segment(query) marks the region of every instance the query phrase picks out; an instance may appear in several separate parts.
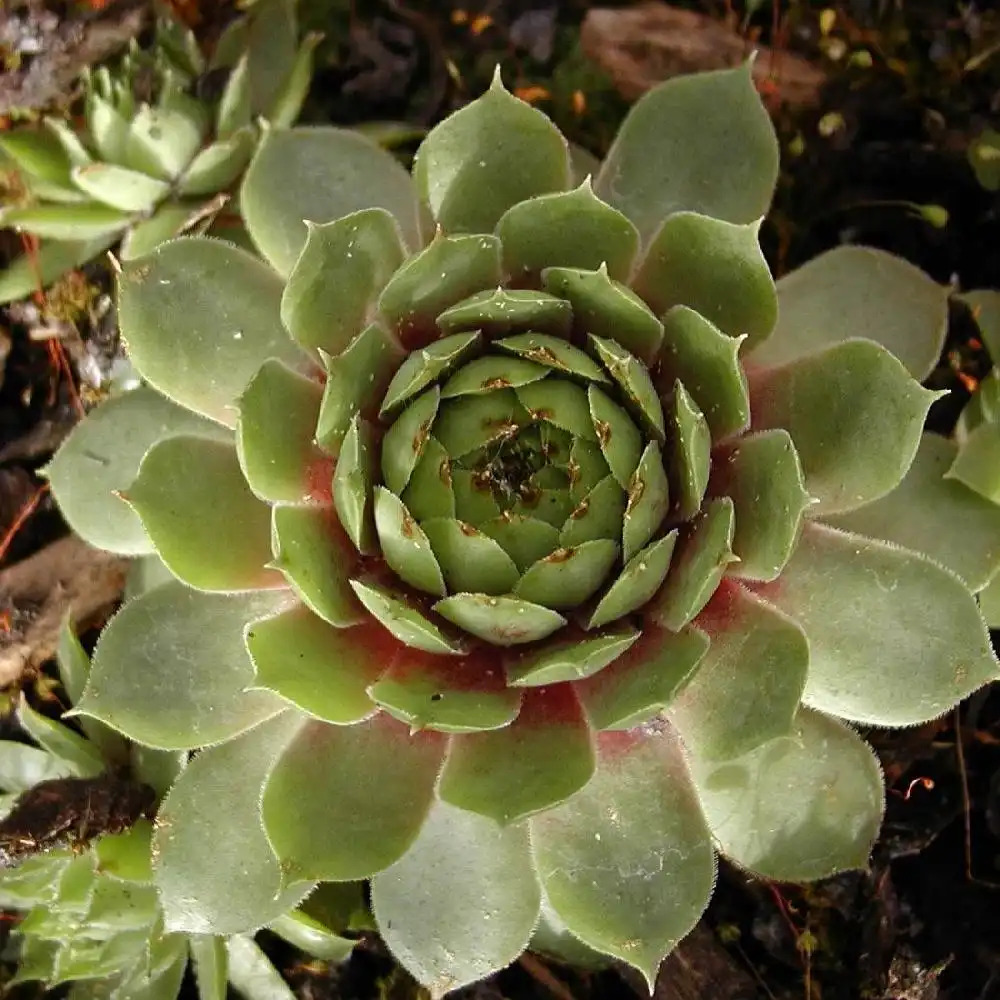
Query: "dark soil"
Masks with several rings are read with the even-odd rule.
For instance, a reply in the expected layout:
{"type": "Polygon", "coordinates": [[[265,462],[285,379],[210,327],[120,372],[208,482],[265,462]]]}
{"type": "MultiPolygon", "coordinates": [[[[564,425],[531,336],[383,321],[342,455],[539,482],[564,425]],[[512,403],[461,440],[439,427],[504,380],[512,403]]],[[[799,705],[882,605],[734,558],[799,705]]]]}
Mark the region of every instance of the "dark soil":
{"type": "MultiPolygon", "coordinates": [[[[782,0],[778,7],[750,0],[692,0],[680,4],[737,24],[749,38],[797,52],[819,63],[830,77],[816,108],[778,115],[785,164],[773,213],[763,232],[765,251],[778,275],[840,242],[866,243],[899,253],[939,280],[969,288],[1000,285],[1000,200],[980,186],[966,158],[967,143],[989,123],[1000,128],[1000,56],[1000,14],[959,0],[782,0]],[[946,210],[946,225],[932,225],[924,205],[946,210]]],[[[867,733],[881,755],[888,785],[886,821],[870,870],[803,887],[761,883],[725,866],[690,961],[700,962],[708,984],[695,993],[676,963],[668,963],[657,996],[711,1000],[997,1000],[1000,989],[1000,687],[980,692],[945,720],[912,730],[867,733]]],[[[571,138],[601,155],[628,105],[577,50],[579,24],[588,4],[545,0],[424,0],[301,0],[305,27],[326,31],[306,118],[344,123],[382,118],[430,125],[483,89],[499,60],[509,87],[534,88],[537,101],[571,138]]],[[[101,262],[87,270],[93,284],[56,343],[40,339],[30,308],[0,310],[0,568],[30,554],[66,531],[36,475],[76,416],[79,396],[94,396],[93,367],[106,369],[116,349],[112,322],[95,307],[109,283],[101,262]]],[[[272,936],[261,940],[303,1000],[415,997],[415,988],[375,940],[367,940],[341,968],[308,961],[272,936]]],[[[614,971],[590,975],[529,959],[464,994],[470,997],[613,999],[643,994],[633,977],[614,971]]],[[[930,384],[956,391],[932,410],[931,426],[946,433],[985,363],[969,317],[956,308],[946,350],[930,384]]],[[[218,30],[232,6],[174,2],[205,38],[218,30]]],[[[84,4],[50,4],[62,23],[80,17],[84,4]]],[[[4,233],[0,261],[19,247],[4,233]]]]}

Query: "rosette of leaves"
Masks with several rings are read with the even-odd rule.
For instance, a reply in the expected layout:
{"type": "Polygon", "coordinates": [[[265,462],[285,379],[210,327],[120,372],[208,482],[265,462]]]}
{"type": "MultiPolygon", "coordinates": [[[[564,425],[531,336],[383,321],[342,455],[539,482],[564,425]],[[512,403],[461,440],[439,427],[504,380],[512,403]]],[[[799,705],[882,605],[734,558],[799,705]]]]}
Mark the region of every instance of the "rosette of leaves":
{"type": "Polygon", "coordinates": [[[763,877],[804,881],[865,864],[883,812],[882,777],[874,755],[849,723],[902,727],[938,716],[998,672],[972,591],[998,564],[995,510],[972,494],[977,520],[953,533],[914,468],[938,447],[921,429],[934,394],[919,385],[938,357],[946,324],[946,291],[907,263],[877,251],[855,250],[773,282],[756,240],[777,179],[778,142],[745,68],[672,79],[635,104],[595,178],[574,178],[568,144],[544,115],[508,94],[500,83],[428,133],[410,175],[374,143],[333,127],[270,131],[240,188],[245,222],[261,258],[219,240],[182,237],[125,266],[118,289],[121,329],[146,386],[100,407],[71,434],[48,471],[67,521],[94,544],[134,555],[156,552],[175,578],[127,604],[102,634],[80,711],[153,748],[202,749],[165,798],[154,837],[154,873],[168,928],[231,934],[265,924],[322,883],[370,878],[374,917],[391,951],[436,997],[506,966],[527,947],[595,952],[631,963],[649,979],[712,896],[717,852],[763,877]],[[913,542],[893,546],[840,523],[900,494],[913,542]]]}
{"type": "Polygon", "coordinates": [[[210,213],[215,195],[230,190],[248,165],[259,137],[259,116],[278,126],[294,122],[307,92],[318,35],[310,35],[298,44],[295,0],[258,0],[223,36],[211,61],[201,50],[192,32],[167,12],[159,19],[153,48],[146,52],[135,46],[115,73],[104,65],[83,78],[83,115],[78,128],[62,117],[46,117],[39,126],[19,128],[0,135],[0,155],[13,170],[22,197],[0,212],[0,224],[39,238],[38,252],[18,258],[0,278],[0,303],[18,298],[89,260],[124,238],[121,253],[125,258],[141,254],[210,213]]]}
{"type": "MultiPolygon", "coordinates": [[[[170,1000],[178,995],[188,960],[193,960],[201,1000],[225,1000],[227,982],[249,1000],[292,1000],[294,995],[250,934],[225,938],[166,931],[151,868],[152,814],[156,801],[181,771],[186,755],[138,747],[93,718],[80,719],[81,732],[34,710],[22,696],[17,721],[36,745],[9,740],[0,741],[0,813],[0,907],[25,913],[14,929],[18,967],[11,984],[37,980],[50,987],[69,982],[71,1000],[170,1000]]],[[[310,912],[292,911],[272,922],[271,930],[319,958],[344,959],[356,942],[332,933],[327,925],[351,918],[352,910],[364,910],[358,885],[310,900],[310,912]]],[[[64,691],[73,699],[82,692],[90,666],[88,657],[67,625],[61,635],[57,661],[64,691]]]]}

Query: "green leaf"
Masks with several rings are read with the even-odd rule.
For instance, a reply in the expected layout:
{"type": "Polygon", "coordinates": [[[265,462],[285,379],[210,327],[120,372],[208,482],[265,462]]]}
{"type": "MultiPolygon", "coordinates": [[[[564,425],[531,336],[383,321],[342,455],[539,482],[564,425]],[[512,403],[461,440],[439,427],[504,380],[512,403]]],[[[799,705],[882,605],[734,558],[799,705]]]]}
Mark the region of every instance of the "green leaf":
{"type": "Polygon", "coordinates": [[[256,145],[256,134],[251,126],[245,126],[229,136],[208,145],[194,156],[186,168],[177,185],[178,194],[187,197],[206,197],[228,188],[238,179],[248,165],[256,145]]]}
{"type": "Polygon", "coordinates": [[[367,718],[376,710],[367,690],[387,666],[371,655],[370,628],[337,628],[329,624],[301,605],[249,624],[246,631],[246,644],[256,672],[254,687],[273,692],[305,712],[332,724],[352,724],[367,718]]]}
{"type": "Polygon", "coordinates": [[[272,547],[275,555],[272,565],[280,571],[304,603],[316,614],[336,627],[345,627],[362,621],[364,616],[349,586],[348,575],[351,571],[355,552],[339,523],[332,508],[277,506],[272,510],[272,547]]]}
{"type": "Polygon", "coordinates": [[[728,496],[734,503],[735,521],[732,552],[738,559],[727,572],[731,575],[747,579],[768,581],[776,578],[787,561],[797,539],[803,513],[811,503],[804,487],[801,467],[792,441],[783,429],[745,435],[733,442],[720,445],[713,454],[713,474],[709,490],[712,496],[728,496]]]}
{"type": "Polygon", "coordinates": [[[683,527],[666,583],[646,610],[649,620],[672,631],[678,631],[693,620],[711,598],[728,566],[736,560],[732,550],[735,520],[734,507],[731,499],[725,497],[709,501],[700,513],[683,527]]]}
{"type": "Polygon", "coordinates": [[[307,235],[303,248],[291,271],[281,300],[281,317],[286,328],[304,348],[321,348],[331,354],[342,353],[365,326],[374,303],[404,258],[398,225],[389,212],[381,208],[370,208],[325,224],[306,223],[307,235]]]}
{"type": "Polygon", "coordinates": [[[750,346],[763,340],[770,334],[777,316],[777,302],[774,283],[758,242],[759,221],[738,225],[690,212],[680,212],[669,217],[652,241],[647,255],[631,284],[658,316],[681,304],[693,309],[730,337],[746,337],[750,346]]]}
{"type": "MultiPolygon", "coordinates": [[[[267,360],[255,375],[239,400],[240,414],[237,429],[237,446],[240,466],[251,490],[261,499],[274,503],[300,503],[312,498],[313,492],[318,492],[312,471],[324,460],[313,441],[324,388],[315,380],[299,374],[277,360],[267,360]]],[[[322,483],[322,493],[328,495],[329,483],[322,483]]]]}
{"type": "Polygon", "coordinates": [[[86,130],[89,142],[94,148],[99,158],[110,163],[118,162],[122,159],[128,134],[128,121],[112,104],[97,93],[92,92],[87,95],[85,109],[86,130]]]}
{"type": "Polygon", "coordinates": [[[445,236],[440,230],[424,249],[407,260],[386,285],[378,301],[378,310],[400,333],[405,334],[411,330],[420,331],[430,328],[439,314],[457,301],[482,291],[495,289],[502,281],[499,239],[490,235],[461,235],[445,236]]]}
{"type": "Polygon", "coordinates": [[[283,285],[278,275],[248,253],[224,242],[205,238],[180,238],[161,245],[146,257],[125,263],[119,286],[119,318],[133,364],[148,382],[179,404],[231,427],[236,423],[236,401],[262,363],[272,357],[295,364],[304,357],[282,330],[279,311],[283,285]]]}
{"type": "Polygon", "coordinates": [[[607,265],[609,276],[618,281],[627,281],[638,249],[638,232],[627,218],[595,196],[589,178],[573,191],[542,195],[512,205],[499,220],[495,228],[503,246],[504,269],[515,278],[537,274],[546,267],[557,266],[597,270],[602,263],[607,265]]]}
{"type": "Polygon", "coordinates": [[[280,583],[280,577],[267,567],[271,557],[270,531],[271,509],[251,492],[242,473],[233,444],[191,436],[176,436],[154,443],[141,462],[138,476],[123,496],[138,514],[157,552],[170,571],[189,586],[208,591],[234,591],[273,587],[280,583]]]}
{"type": "Polygon", "coordinates": [[[767,213],[778,174],[779,149],[774,129],[754,86],[749,61],[738,68],[680,76],[652,89],[632,106],[596,178],[595,189],[598,195],[632,219],[647,244],[667,216],[678,211],[692,211],[737,224],[753,223],[767,213]]]}
{"type": "Polygon", "coordinates": [[[591,734],[579,701],[568,684],[550,687],[526,689],[520,715],[511,725],[498,730],[453,737],[450,750],[441,776],[438,794],[447,803],[492,819],[501,824],[510,824],[530,814],[547,809],[571,796],[587,783],[594,770],[594,753],[591,734]]]}
{"type": "Polygon", "coordinates": [[[527,329],[566,339],[572,322],[572,309],[569,303],[548,293],[529,289],[512,289],[500,286],[474,294],[449,307],[436,318],[436,326],[445,334],[468,329],[480,329],[490,337],[527,329]]]}
{"type": "Polygon", "coordinates": [[[178,202],[168,201],[161,204],[150,216],[132,224],[125,233],[119,251],[119,260],[130,261],[149,253],[162,243],[174,237],[184,229],[202,207],[196,202],[178,202]]]}
{"type": "Polygon", "coordinates": [[[134,170],[165,181],[173,181],[187,168],[202,144],[202,131],[197,121],[179,111],[142,105],[130,123],[124,153],[124,165],[134,170]]]}
{"type": "Polygon", "coordinates": [[[502,84],[498,68],[488,91],[437,125],[422,142],[415,157],[413,172],[415,187],[444,232],[490,233],[508,209],[530,198],[566,189],[570,182],[568,147],[560,132],[545,115],[508,93],[502,84]]]}
{"type": "Polygon", "coordinates": [[[585,623],[585,628],[590,629],[596,628],[636,611],[648,602],[661,587],[669,571],[677,534],[675,529],[642,549],[633,556],[599,601],[585,623]]]}
{"type": "Polygon", "coordinates": [[[381,442],[381,465],[382,477],[386,488],[398,496],[405,489],[426,445],[438,410],[441,389],[433,385],[429,390],[410,403],[386,431],[381,442]]]}
{"type": "Polygon", "coordinates": [[[672,705],[670,717],[687,742],[706,760],[733,759],[777,737],[789,735],[805,686],[811,651],[805,634],[795,621],[737,585],[726,583],[698,619],[698,627],[709,636],[710,645],[696,672],[672,705]]]}
{"type": "Polygon", "coordinates": [[[793,617],[805,631],[810,647],[810,666],[803,701],[812,708],[865,724],[885,726],[913,725],[936,718],[983,684],[1000,676],[1000,672],[974,599],[955,575],[916,553],[809,522],[794,553],[778,581],[761,592],[762,597],[793,617]]]}
{"type": "Polygon", "coordinates": [[[670,726],[662,721],[629,733],[605,733],[598,736],[598,765],[590,784],[564,804],[535,817],[531,823],[532,843],[539,875],[549,903],[574,936],[596,950],[622,960],[641,971],[651,990],[659,963],[693,927],[709,902],[715,879],[715,862],[708,829],[686,766],[684,749],[670,726]]]}
{"type": "Polygon", "coordinates": [[[1000,575],[997,575],[978,595],[981,612],[988,626],[993,629],[1000,629],[1000,575]]]}
{"type": "Polygon", "coordinates": [[[411,734],[406,727],[383,713],[367,721],[341,728],[316,721],[306,722],[285,750],[270,776],[263,797],[263,818],[268,837],[279,858],[286,883],[300,880],[343,881],[368,877],[395,862],[415,839],[432,803],[434,786],[446,745],[445,736],[429,731],[411,734]]]}
{"type": "Polygon", "coordinates": [[[316,429],[315,438],[320,447],[335,457],[339,454],[341,444],[355,415],[363,410],[367,414],[373,407],[372,401],[380,398],[393,381],[405,353],[396,337],[380,324],[373,323],[360,332],[342,353],[334,357],[323,357],[328,373],[316,429]]]}
{"type": "Polygon", "coordinates": [[[65,241],[91,241],[110,237],[107,246],[124,231],[130,220],[129,215],[117,209],[94,203],[78,204],[46,204],[19,208],[5,209],[0,215],[0,223],[6,228],[11,228],[43,238],[65,241]]]}
{"type": "Polygon", "coordinates": [[[436,518],[424,521],[421,525],[440,568],[447,587],[451,592],[475,592],[500,595],[509,592],[517,584],[519,575],[516,565],[497,542],[464,522],[451,518],[436,518]]]}
{"type": "Polygon", "coordinates": [[[431,810],[415,842],[397,863],[374,878],[372,885],[373,906],[380,932],[397,960],[435,997],[478,981],[510,964],[525,950],[538,917],[541,893],[533,870],[527,825],[501,827],[489,819],[438,802],[431,810]]]}
{"type": "Polygon", "coordinates": [[[376,487],[374,497],[374,516],[382,555],[390,569],[401,579],[412,587],[435,596],[444,596],[447,592],[441,568],[431,549],[429,539],[400,499],[394,494],[382,487],[376,487]]]}
{"type": "Polygon", "coordinates": [[[5,131],[0,137],[0,152],[29,177],[38,177],[55,184],[68,185],[71,162],[63,146],[57,136],[43,128],[21,127],[5,131]]]}
{"type": "Polygon", "coordinates": [[[247,623],[281,609],[288,593],[261,591],[232,595],[208,594],[190,590],[178,582],[163,585],[130,602],[112,620],[99,638],[85,695],[72,714],[84,714],[99,719],[142,744],[165,749],[192,749],[230,738],[277,714],[284,704],[270,693],[245,691],[253,681],[253,669],[242,638],[247,623]]]}
{"type": "Polygon", "coordinates": [[[625,654],[595,675],[578,682],[575,687],[594,729],[631,729],[646,722],[671,704],[704,656],[710,644],[707,635],[692,625],[674,633],[645,622],[639,640],[625,654]]]}
{"type": "Polygon", "coordinates": [[[494,645],[508,646],[542,640],[567,623],[566,619],[557,612],[531,602],[512,597],[499,597],[483,594],[460,593],[452,595],[436,602],[432,609],[463,630],[494,645]]]}
{"type": "Polygon", "coordinates": [[[244,52],[231,68],[219,101],[216,113],[216,133],[220,140],[226,141],[242,129],[252,127],[251,122],[252,118],[249,56],[244,52]]]}
{"type": "Polygon", "coordinates": [[[99,162],[73,168],[71,176],[75,185],[97,201],[123,212],[144,212],[151,209],[168,195],[171,186],[165,181],[151,177],[146,174],[109,163],[99,162]]]}
{"type": "Polygon", "coordinates": [[[100,872],[130,882],[151,883],[153,878],[151,863],[151,839],[153,831],[152,823],[147,818],[140,818],[132,827],[125,831],[117,834],[106,833],[99,838],[94,847],[100,872]]]}
{"type": "Polygon", "coordinates": [[[290,943],[308,955],[321,960],[335,963],[346,961],[359,941],[339,936],[331,931],[321,923],[299,910],[293,910],[268,924],[268,930],[290,943]]]}
{"type": "Polygon", "coordinates": [[[807,492],[818,501],[810,509],[811,516],[849,512],[890,492],[902,479],[915,456],[927,410],[939,394],[922,388],[884,347],[867,340],[850,340],[773,368],[753,370],[749,375],[754,429],[783,428],[789,433],[800,458],[807,492]]]}
{"type": "Polygon", "coordinates": [[[270,130],[266,133],[246,173],[240,192],[241,209],[247,228],[260,252],[282,275],[289,276],[307,239],[306,220],[319,224],[331,222],[363,209],[382,208],[394,216],[405,245],[412,251],[422,245],[417,202],[408,174],[390,154],[353,131],[320,126],[270,130]],[[325,165],[317,175],[316,164],[325,165]]]}
{"type": "Polygon", "coordinates": [[[619,556],[619,544],[611,539],[598,538],[582,542],[570,548],[559,548],[530,565],[513,587],[513,593],[520,598],[558,610],[567,611],[572,610],[594,595],[606,581],[619,556]]]}
{"type": "Polygon", "coordinates": [[[626,624],[584,637],[578,634],[561,639],[552,640],[537,647],[508,655],[504,662],[507,681],[511,686],[532,687],[567,681],[579,681],[597,673],[626,653],[640,637],[640,632],[626,624]]]}
{"type": "Polygon", "coordinates": [[[429,729],[450,733],[475,732],[500,728],[509,724],[517,716],[521,703],[521,692],[506,686],[498,654],[477,653],[461,658],[408,651],[394,657],[381,677],[368,689],[372,699],[396,718],[410,726],[411,731],[429,729]]]}
{"type": "MultiPolygon", "coordinates": [[[[251,937],[235,936],[226,940],[225,944],[228,960],[228,973],[230,982],[239,995],[247,1000],[295,1000],[295,995],[267,956],[251,937]]],[[[265,2],[257,5],[263,7],[269,5],[265,2]]]]}
{"type": "Polygon", "coordinates": [[[711,830],[723,853],[745,870],[773,880],[799,882],[821,879],[845,870],[866,868],[882,817],[884,798],[882,771],[871,749],[846,725],[804,708],[797,717],[791,737],[775,740],[736,760],[714,765],[695,758],[692,765],[699,796],[711,830]]]}
{"type": "Polygon", "coordinates": [[[373,510],[373,493],[376,476],[377,433],[375,427],[356,414],[351,423],[334,471],[332,484],[334,505],[338,519],[356,549],[363,555],[375,554],[377,550],[373,510]]]}
{"type": "Polygon", "coordinates": [[[216,424],[179,407],[148,387],[140,387],[132,391],[110,399],[94,410],[74,428],[45,470],[61,512],[73,530],[94,546],[124,555],[137,555],[153,552],[153,547],[137,515],[119,495],[135,478],[142,458],[152,445],[175,434],[207,434],[215,438],[225,438],[226,432],[216,424]]]}
{"type": "Polygon", "coordinates": [[[7,792],[18,794],[27,790],[40,782],[56,778],[75,776],[75,768],[67,761],[38,748],[10,740],[1,740],[0,745],[0,788],[7,792]]]}
{"type": "Polygon", "coordinates": [[[225,943],[222,937],[207,934],[203,935],[191,934],[188,940],[197,987],[199,1000],[226,1000],[226,986],[228,979],[228,960],[225,943]]]}
{"type": "Polygon", "coordinates": [[[105,769],[106,763],[97,747],[68,726],[40,714],[29,705],[22,690],[17,710],[17,720],[25,732],[43,749],[68,765],[73,776],[85,778],[95,777],[105,769]]]}
{"type": "Polygon", "coordinates": [[[280,87],[274,95],[264,116],[272,126],[282,128],[291,127],[299,116],[303,104],[307,96],[313,75],[314,61],[314,51],[324,37],[321,32],[310,32],[301,40],[293,61],[280,87]]]}
{"type": "Polygon", "coordinates": [[[995,504],[1000,504],[1000,427],[991,423],[983,423],[973,429],[962,444],[946,474],[948,479],[965,486],[995,504]]]}
{"type": "Polygon", "coordinates": [[[251,106],[254,114],[263,114],[273,106],[294,63],[297,49],[298,29],[295,0],[266,0],[252,5],[247,12],[248,30],[246,46],[251,80],[251,106]]]}
{"type": "Polygon", "coordinates": [[[679,380],[674,383],[670,408],[669,440],[672,447],[673,460],[669,464],[671,494],[677,506],[677,516],[685,520],[691,520],[701,509],[711,472],[711,434],[706,417],[687,391],[684,384],[679,380]]]}
{"type": "Polygon", "coordinates": [[[350,584],[358,598],[374,618],[400,642],[409,647],[440,655],[463,655],[467,650],[464,642],[459,636],[451,634],[428,616],[420,602],[404,590],[381,585],[375,576],[369,578],[351,579],[350,584]]]}
{"type": "Polygon", "coordinates": [[[959,449],[954,443],[934,434],[923,434],[913,463],[899,486],[886,496],[850,513],[823,519],[826,523],[850,532],[887,541],[928,556],[960,576],[974,593],[981,590],[1000,567],[1000,508],[955,479],[945,477],[959,449]]]}
{"type": "Polygon", "coordinates": [[[289,710],[220,745],[204,749],[190,762],[159,808],[153,844],[154,880],[162,900],[166,929],[194,934],[231,934],[258,929],[297,904],[312,887],[306,883],[288,887],[261,824],[260,791],[287,744],[302,729],[303,717],[289,710]]]}
{"type": "Polygon", "coordinates": [[[0,276],[0,305],[20,298],[49,285],[63,274],[80,266],[98,255],[118,240],[120,230],[116,230],[101,237],[90,240],[58,241],[43,242],[34,255],[23,254],[7,265],[0,276]]]}
{"type": "Polygon", "coordinates": [[[947,329],[949,288],[936,282],[906,260],[877,249],[858,246],[840,246],[822,254],[778,280],[778,320],[770,337],[754,349],[751,364],[767,366],[783,364],[853,338],[869,339],[879,343],[899,359],[914,378],[921,382],[930,374],[940,355],[947,329]]]}

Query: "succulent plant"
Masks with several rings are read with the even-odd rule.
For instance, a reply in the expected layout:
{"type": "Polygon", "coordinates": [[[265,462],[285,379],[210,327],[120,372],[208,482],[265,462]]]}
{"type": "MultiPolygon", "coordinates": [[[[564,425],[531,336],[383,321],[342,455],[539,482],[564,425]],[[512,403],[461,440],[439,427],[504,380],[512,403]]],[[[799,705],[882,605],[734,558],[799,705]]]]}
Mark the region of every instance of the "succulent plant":
{"type": "Polygon", "coordinates": [[[46,117],[41,126],[18,128],[0,135],[0,165],[6,160],[19,193],[0,214],[0,224],[41,239],[36,255],[18,258],[0,280],[0,302],[18,298],[89,260],[123,238],[122,255],[138,255],[210,214],[214,196],[233,187],[249,162],[259,137],[258,115],[279,126],[294,122],[309,85],[316,35],[309,35],[297,48],[295,0],[258,0],[249,11],[229,26],[210,61],[202,52],[193,34],[167,12],[159,20],[153,50],[144,52],[135,43],[115,74],[105,65],[83,77],[84,105],[82,124],[78,129],[61,117],[46,117]],[[210,89],[221,74],[217,96],[210,89]]]}
{"type": "MultiPolygon", "coordinates": [[[[983,344],[994,366],[975,388],[971,398],[962,411],[956,429],[957,452],[946,474],[950,479],[975,491],[1000,508],[1000,370],[996,362],[1000,355],[1000,292],[989,289],[969,291],[955,297],[970,309],[978,326],[983,344]]],[[[991,628],[1000,628],[1000,575],[995,575],[989,584],[979,592],[980,607],[991,628]]]]}
{"type": "MultiPolygon", "coordinates": [[[[178,995],[189,956],[194,962],[201,1000],[224,1000],[227,980],[250,1000],[292,1000],[293,993],[249,934],[227,938],[166,932],[158,896],[152,880],[150,844],[155,803],[184,766],[186,755],[138,747],[94,719],[80,719],[81,733],[34,710],[22,695],[17,715],[22,728],[38,745],[0,740],[0,788],[5,788],[0,813],[0,907],[28,913],[13,930],[18,943],[18,969],[12,983],[36,980],[50,986],[71,981],[71,1000],[170,1000],[178,995]]],[[[296,911],[281,916],[270,929],[318,957],[343,960],[356,942],[333,933],[321,917],[348,915],[352,890],[360,902],[360,888],[351,885],[340,897],[312,900],[312,913],[296,911]]],[[[61,636],[58,661],[63,688],[71,698],[82,692],[90,661],[66,623],[61,636]]]]}
{"type": "Polygon", "coordinates": [[[900,727],[936,717],[998,673],[974,596],[999,566],[997,509],[965,489],[961,530],[948,526],[955,504],[938,496],[941,439],[921,435],[934,393],[920,386],[943,346],[948,292],[911,265],[880,251],[843,247],[773,283],[756,238],[778,174],[778,142],[745,67],[669,80],[634,105],[595,178],[573,177],[572,151],[546,116],[494,86],[428,133],[410,174],[370,141],[338,128],[271,129],[243,179],[240,204],[259,257],[220,240],[180,237],[125,265],[119,280],[119,321],[144,387],[103,404],[75,429],[47,470],[67,522],[98,547],[160,558],[173,578],[126,604],[102,634],[78,712],[153,748],[200,751],[173,786],[158,813],[153,868],[169,930],[240,934],[271,921],[323,883],[370,878],[374,917],[391,951],[435,997],[501,969],[527,948],[614,956],[653,978],[661,960],[697,921],[712,895],[717,853],[768,879],[806,880],[865,865],[884,809],[880,766],[850,723],[900,727]],[[909,542],[881,542],[885,524],[909,542]]]}

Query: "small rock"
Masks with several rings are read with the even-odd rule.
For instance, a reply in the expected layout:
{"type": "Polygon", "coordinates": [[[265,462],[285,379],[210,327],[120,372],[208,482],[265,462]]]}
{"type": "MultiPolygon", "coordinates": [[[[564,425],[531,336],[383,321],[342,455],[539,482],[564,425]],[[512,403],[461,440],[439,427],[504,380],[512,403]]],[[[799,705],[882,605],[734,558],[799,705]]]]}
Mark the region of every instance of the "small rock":
{"type": "MultiPolygon", "coordinates": [[[[633,101],[657,84],[669,78],[687,73],[733,67],[744,61],[753,47],[742,37],[718,20],[692,11],[679,9],[660,2],[649,2],[629,9],[590,9],[582,25],[581,44],[586,55],[610,76],[618,91],[627,99],[633,101]]],[[[803,58],[787,51],[777,52],[760,44],[752,71],[757,85],[769,108],[783,106],[798,108],[816,104],[826,76],[822,70],[803,58]]]]}

